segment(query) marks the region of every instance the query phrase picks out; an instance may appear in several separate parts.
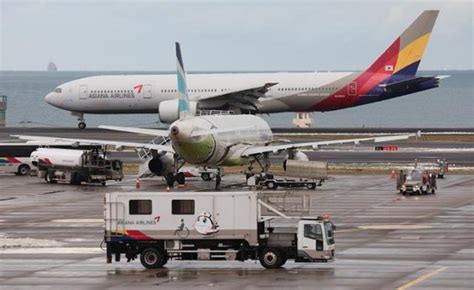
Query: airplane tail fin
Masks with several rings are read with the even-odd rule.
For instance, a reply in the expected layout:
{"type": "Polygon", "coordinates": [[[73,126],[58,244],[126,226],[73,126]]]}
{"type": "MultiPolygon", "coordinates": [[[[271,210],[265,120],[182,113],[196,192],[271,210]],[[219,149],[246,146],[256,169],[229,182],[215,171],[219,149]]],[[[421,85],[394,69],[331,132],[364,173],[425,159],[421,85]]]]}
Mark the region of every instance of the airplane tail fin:
{"type": "Polygon", "coordinates": [[[423,55],[439,12],[439,10],[425,10],[389,47],[367,70],[366,72],[373,73],[380,73],[390,75],[401,75],[407,77],[411,77],[416,74],[419,64],[423,55]]]}
{"type": "Polygon", "coordinates": [[[184,67],[181,53],[180,44],[176,41],[176,46],[177,68],[177,74],[178,96],[178,113],[179,119],[183,119],[191,114],[190,108],[188,91],[186,81],[186,75],[184,67]]]}

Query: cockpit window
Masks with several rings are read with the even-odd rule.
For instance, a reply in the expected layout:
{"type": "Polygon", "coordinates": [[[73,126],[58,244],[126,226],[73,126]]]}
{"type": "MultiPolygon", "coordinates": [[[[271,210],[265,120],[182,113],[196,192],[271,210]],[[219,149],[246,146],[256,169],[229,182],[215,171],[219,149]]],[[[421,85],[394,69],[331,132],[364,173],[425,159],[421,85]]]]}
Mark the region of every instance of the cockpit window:
{"type": "Polygon", "coordinates": [[[58,88],[55,89],[54,92],[59,93],[63,92],[62,91],[62,89],[58,87],[58,88]]]}

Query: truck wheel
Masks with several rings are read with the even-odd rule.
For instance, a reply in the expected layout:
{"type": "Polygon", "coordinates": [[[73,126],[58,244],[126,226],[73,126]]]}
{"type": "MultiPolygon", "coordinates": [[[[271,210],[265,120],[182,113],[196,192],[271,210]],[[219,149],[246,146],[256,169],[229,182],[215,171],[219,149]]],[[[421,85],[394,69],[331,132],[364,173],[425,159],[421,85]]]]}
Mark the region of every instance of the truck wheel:
{"type": "Polygon", "coordinates": [[[20,175],[24,175],[22,176],[29,174],[30,170],[31,170],[29,165],[25,164],[23,164],[18,167],[18,169],[17,174],[20,175]]]}
{"type": "Polygon", "coordinates": [[[314,183],[309,183],[306,185],[307,189],[312,190],[316,188],[316,184],[314,183]]]}
{"type": "Polygon", "coordinates": [[[140,255],[140,259],[141,263],[145,268],[149,269],[153,269],[162,267],[167,261],[164,254],[161,251],[156,248],[151,247],[143,250],[140,255]]]}
{"type": "Polygon", "coordinates": [[[272,248],[265,248],[261,253],[259,259],[262,266],[268,269],[275,269],[281,267],[282,263],[282,255],[279,250],[272,248]]]}
{"type": "Polygon", "coordinates": [[[56,181],[53,177],[53,172],[49,171],[48,171],[45,176],[45,181],[48,183],[53,184],[57,183],[57,179],[56,181]]]}
{"type": "Polygon", "coordinates": [[[210,181],[211,179],[210,174],[206,172],[202,173],[201,176],[202,180],[206,181],[210,181]]]}
{"type": "Polygon", "coordinates": [[[269,189],[275,189],[277,188],[277,184],[273,181],[269,181],[266,183],[266,187],[269,189]]]}

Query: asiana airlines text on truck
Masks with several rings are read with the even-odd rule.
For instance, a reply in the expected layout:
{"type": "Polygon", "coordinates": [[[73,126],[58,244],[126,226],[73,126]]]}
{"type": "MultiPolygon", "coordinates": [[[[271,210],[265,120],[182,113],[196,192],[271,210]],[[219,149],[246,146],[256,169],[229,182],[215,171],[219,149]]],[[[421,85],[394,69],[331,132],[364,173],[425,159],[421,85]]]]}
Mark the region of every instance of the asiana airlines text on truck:
{"type": "Polygon", "coordinates": [[[290,217],[270,203],[263,196],[270,193],[244,192],[140,192],[115,192],[106,194],[104,207],[105,219],[105,238],[107,263],[111,263],[113,258],[118,262],[123,254],[129,263],[140,255],[140,261],[145,268],[159,268],[165,265],[169,259],[184,260],[259,260],[264,268],[279,268],[289,259],[299,262],[329,262],[334,260],[335,251],[334,226],[328,216],[314,217],[290,217]],[[296,219],[293,227],[271,227],[269,222],[277,218],[296,219]]]}

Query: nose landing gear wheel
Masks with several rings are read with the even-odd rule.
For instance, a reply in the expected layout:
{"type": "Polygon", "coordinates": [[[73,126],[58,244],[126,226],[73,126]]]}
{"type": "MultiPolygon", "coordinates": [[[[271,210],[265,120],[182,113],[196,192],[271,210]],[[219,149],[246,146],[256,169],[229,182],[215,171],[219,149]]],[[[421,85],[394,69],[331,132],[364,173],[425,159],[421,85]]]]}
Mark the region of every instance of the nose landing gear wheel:
{"type": "Polygon", "coordinates": [[[86,123],[84,122],[79,122],[78,124],[78,128],[81,129],[81,130],[86,128],[86,123]]]}

